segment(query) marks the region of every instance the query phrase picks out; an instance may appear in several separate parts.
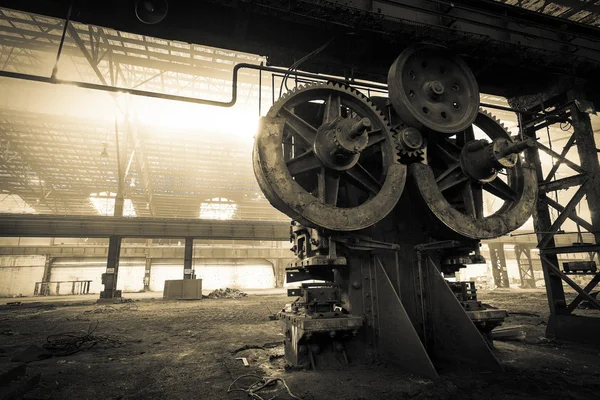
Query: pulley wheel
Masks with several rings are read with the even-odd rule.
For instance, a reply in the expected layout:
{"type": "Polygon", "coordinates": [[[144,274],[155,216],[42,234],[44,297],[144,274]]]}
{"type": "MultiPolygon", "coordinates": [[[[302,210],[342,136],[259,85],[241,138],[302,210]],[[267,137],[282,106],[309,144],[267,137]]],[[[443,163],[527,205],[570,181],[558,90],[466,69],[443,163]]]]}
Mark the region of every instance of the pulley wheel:
{"type": "Polygon", "coordinates": [[[479,106],[479,88],[473,73],[463,60],[456,56],[451,55],[446,48],[435,46],[410,47],[403,51],[390,68],[388,75],[388,87],[390,100],[395,110],[407,125],[420,129],[424,129],[447,134],[452,134],[467,129],[476,118],[479,106]]]}
{"type": "Polygon", "coordinates": [[[406,179],[407,168],[397,162],[390,126],[380,110],[364,96],[352,88],[338,84],[326,83],[304,86],[293,90],[277,101],[262,120],[254,145],[253,161],[254,171],[261,190],[273,206],[293,219],[307,226],[338,231],[352,231],[367,228],[384,218],[395,206],[402,193],[406,179]]]}
{"type": "Polygon", "coordinates": [[[449,138],[439,136],[429,141],[427,152],[427,164],[414,164],[408,167],[419,194],[430,213],[434,218],[455,233],[471,239],[489,239],[504,235],[522,226],[532,214],[537,193],[537,181],[534,169],[523,164],[518,153],[514,153],[515,157],[509,156],[495,164],[508,166],[488,175],[481,174],[477,177],[473,172],[473,165],[486,165],[476,160],[491,158],[498,142],[505,141],[514,142],[509,133],[493,116],[483,111],[478,114],[474,124],[487,138],[475,140],[475,135],[472,127],[449,138]],[[495,207],[489,216],[484,213],[485,202],[495,207]],[[483,142],[488,144],[478,150],[474,144],[483,142]],[[469,154],[464,154],[473,148],[477,149],[469,154]],[[472,162],[465,162],[465,157],[472,162]]]}

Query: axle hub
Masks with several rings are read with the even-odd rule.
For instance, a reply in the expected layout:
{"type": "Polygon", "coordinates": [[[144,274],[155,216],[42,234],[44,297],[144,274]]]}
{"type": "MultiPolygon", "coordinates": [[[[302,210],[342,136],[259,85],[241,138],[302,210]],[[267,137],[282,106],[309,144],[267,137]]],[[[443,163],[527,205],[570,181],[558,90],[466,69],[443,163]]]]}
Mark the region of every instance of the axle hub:
{"type": "Polygon", "coordinates": [[[348,118],[338,118],[333,121],[323,124],[317,131],[316,139],[313,148],[315,154],[320,161],[327,167],[334,170],[341,171],[347,170],[353,167],[358,161],[360,156],[360,152],[366,148],[369,140],[367,132],[371,129],[371,121],[367,118],[363,118],[359,120],[348,118]]]}
{"type": "Polygon", "coordinates": [[[484,139],[471,141],[466,144],[461,152],[460,161],[461,168],[466,175],[475,180],[482,182],[489,182],[493,180],[497,177],[498,172],[504,168],[512,168],[518,163],[518,154],[529,147],[535,146],[534,140],[530,139],[517,142],[513,142],[509,139],[505,138],[496,138],[491,143],[484,139]]]}

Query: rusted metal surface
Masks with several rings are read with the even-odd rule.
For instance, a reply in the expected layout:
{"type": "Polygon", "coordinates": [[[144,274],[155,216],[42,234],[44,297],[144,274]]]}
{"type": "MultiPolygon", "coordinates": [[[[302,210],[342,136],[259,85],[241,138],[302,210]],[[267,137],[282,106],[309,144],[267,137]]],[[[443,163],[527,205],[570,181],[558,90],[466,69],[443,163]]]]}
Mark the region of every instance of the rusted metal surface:
{"type": "Polygon", "coordinates": [[[383,219],[395,206],[402,193],[406,179],[406,166],[397,163],[395,147],[388,122],[378,109],[366,97],[347,87],[336,84],[319,84],[303,87],[281,98],[262,119],[254,148],[253,161],[256,178],[265,195],[274,207],[305,225],[339,231],[352,231],[366,228],[383,219]],[[355,128],[354,114],[369,121],[369,127],[363,127],[364,132],[355,137],[356,152],[351,153],[344,150],[352,139],[350,133],[344,134],[344,127],[340,124],[348,122],[348,133],[355,128]],[[301,107],[308,107],[316,113],[303,116],[301,107]],[[312,101],[322,101],[322,107],[316,107],[312,101]],[[323,154],[322,148],[330,149],[323,154]],[[366,136],[367,144],[362,144],[366,136]]]}
{"type": "Polygon", "coordinates": [[[479,87],[473,74],[464,61],[455,55],[449,55],[447,48],[436,46],[416,46],[404,50],[391,66],[388,75],[388,82],[390,98],[395,110],[405,123],[414,128],[431,130],[444,133],[455,133],[467,129],[473,122],[477,115],[479,107],[479,87]]]}
{"type": "MultiPolygon", "coordinates": [[[[410,164],[409,171],[422,200],[434,217],[446,227],[462,236],[473,239],[488,239],[501,236],[522,226],[530,216],[535,204],[537,189],[535,173],[528,165],[524,165],[519,157],[513,160],[515,166],[506,168],[506,183],[494,172],[480,181],[470,177],[461,161],[465,147],[475,142],[472,128],[458,135],[456,140],[440,138],[436,141],[431,140],[428,149],[428,165],[420,164],[410,164]],[[502,207],[490,216],[484,216],[482,190],[485,190],[504,202],[502,207]],[[464,204],[461,208],[451,204],[450,200],[464,204]],[[462,192],[458,191],[462,185],[462,192]]],[[[474,123],[493,140],[503,139],[512,142],[509,133],[489,115],[480,111],[474,123]]]]}

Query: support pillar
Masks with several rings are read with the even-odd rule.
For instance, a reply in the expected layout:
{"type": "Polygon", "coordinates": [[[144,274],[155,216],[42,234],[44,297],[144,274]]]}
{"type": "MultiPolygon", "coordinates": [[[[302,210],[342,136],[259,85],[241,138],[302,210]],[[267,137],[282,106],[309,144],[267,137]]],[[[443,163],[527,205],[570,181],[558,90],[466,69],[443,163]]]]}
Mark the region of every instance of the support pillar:
{"type": "Polygon", "coordinates": [[[580,164],[583,170],[586,171],[591,182],[586,193],[586,197],[590,214],[591,223],[594,230],[595,243],[600,245],[600,164],[598,156],[598,149],[594,137],[594,133],[589,114],[581,111],[577,104],[579,99],[583,99],[583,95],[569,93],[569,100],[575,100],[571,107],[571,117],[575,140],[580,160],[580,164]]]}
{"type": "Polygon", "coordinates": [[[184,274],[183,279],[195,279],[196,275],[193,269],[193,237],[185,237],[184,260],[184,274]]]}
{"type": "MultiPolygon", "coordinates": [[[[45,263],[44,265],[44,269],[40,285],[36,284],[34,292],[34,296],[38,296],[38,295],[42,296],[49,295],[50,289],[47,282],[50,282],[51,276],[51,269],[54,258],[49,255],[46,255],[45,263]]],[[[51,244],[54,245],[53,238],[51,244]]]]}
{"type": "Polygon", "coordinates": [[[152,261],[151,257],[147,257],[145,261],[145,265],[144,286],[144,291],[150,291],[151,268],[152,261]]]}
{"type": "Polygon", "coordinates": [[[491,266],[495,285],[499,288],[510,288],[506,264],[506,259],[504,249],[504,245],[501,243],[489,243],[491,266]]]}
{"type": "Polygon", "coordinates": [[[117,283],[120,251],[122,238],[119,236],[109,236],[109,243],[106,272],[102,276],[102,284],[104,285],[104,289],[100,294],[100,299],[121,299],[121,291],[117,289],[117,283]]]}
{"type": "Polygon", "coordinates": [[[146,239],[146,246],[144,251],[145,259],[145,271],[143,285],[143,292],[150,291],[151,268],[152,260],[151,255],[152,239],[146,239]]]}
{"type": "Polygon", "coordinates": [[[521,283],[521,288],[536,288],[535,278],[531,256],[531,247],[527,245],[521,244],[515,244],[515,256],[517,261],[521,283]]]}
{"type": "MultiPolygon", "coordinates": [[[[553,271],[549,264],[559,265],[557,254],[547,254],[541,261],[550,310],[550,314],[561,313],[566,313],[566,303],[563,285],[561,277],[553,271]]],[[[547,197],[546,193],[539,191],[536,206],[533,212],[534,230],[536,234],[538,242],[542,241],[545,236],[545,232],[549,232],[552,225],[552,221],[548,206],[545,200],[547,197]]],[[[544,182],[545,178],[538,149],[533,147],[526,150],[525,154],[527,162],[535,168],[538,183],[544,182]]],[[[524,129],[533,117],[523,114],[521,118],[521,127],[523,135],[535,140],[537,135],[535,126],[524,129]]],[[[556,246],[553,235],[548,241],[545,247],[552,248],[556,246]]],[[[550,338],[556,338],[549,324],[545,335],[550,338]]]]}

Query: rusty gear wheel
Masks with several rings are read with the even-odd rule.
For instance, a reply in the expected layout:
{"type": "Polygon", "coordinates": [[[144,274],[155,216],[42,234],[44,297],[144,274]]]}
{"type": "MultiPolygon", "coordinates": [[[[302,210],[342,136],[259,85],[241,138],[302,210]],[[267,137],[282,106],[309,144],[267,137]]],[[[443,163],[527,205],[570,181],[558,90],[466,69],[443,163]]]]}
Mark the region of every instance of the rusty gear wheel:
{"type": "Polygon", "coordinates": [[[426,164],[411,164],[409,170],[418,192],[431,215],[444,226],[460,236],[472,239],[488,239],[501,236],[518,228],[525,223],[532,213],[537,193],[537,182],[534,170],[523,163],[519,154],[524,149],[535,144],[527,141],[515,142],[502,124],[486,111],[480,111],[473,125],[487,137],[476,139],[473,126],[449,138],[438,136],[429,140],[427,149],[426,164]],[[485,215],[484,190],[489,197],[487,203],[494,208],[489,215],[485,215]]]}
{"type": "Polygon", "coordinates": [[[395,143],[389,123],[378,108],[366,97],[351,87],[334,83],[322,83],[299,87],[289,92],[277,101],[261,121],[253,152],[253,167],[260,188],[274,207],[304,225],[339,231],[352,231],[367,228],[384,218],[393,209],[401,195],[405,184],[407,168],[397,162],[395,143]]]}
{"type": "Polygon", "coordinates": [[[447,48],[440,46],[426,45],[419,45],[408,48],[402,52],[392,65],[388,73],[388,88],[391,103],[402,120],[408,125],[419,129],[432,131],[443,134],[453,134],[468,128],[476,118],[479,105],[479,90],[477,82],[471,70],[463,60],[449,52],[447,48]]]}
{"type": "Polygon", "coordinates": [[[417,129],[410,127],[403,127],[397,126],[394,130],[393,136],[396,141],[397,154],[401,163],[409,164],[409,163],[421,161],[424,153],[425,140],[421,134],[417,129]]]}

